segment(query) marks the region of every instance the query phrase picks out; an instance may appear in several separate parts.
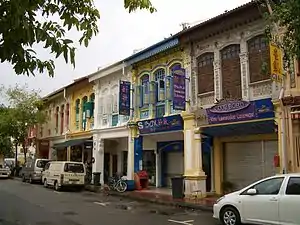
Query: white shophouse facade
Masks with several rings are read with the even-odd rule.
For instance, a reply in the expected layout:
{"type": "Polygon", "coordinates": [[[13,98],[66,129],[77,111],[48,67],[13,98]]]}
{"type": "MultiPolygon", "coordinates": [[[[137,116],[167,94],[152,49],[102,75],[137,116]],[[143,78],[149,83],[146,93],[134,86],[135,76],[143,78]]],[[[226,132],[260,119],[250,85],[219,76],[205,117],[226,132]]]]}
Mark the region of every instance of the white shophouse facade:
{"type": "Polygon", "coordinates": [[[93,164],[93,172],[101,172],[100,181],[103,184],[108,177],[118,173],[124,175],[131,174],[132,168],[128,167],[128,143],[129,131],[127,127],[127,123],[130,117],[128,116],[119,115],[119,86],[120,80],[126,81],[130,78],[127,75],[127,70],[122,62],[118,62],[114,64],[99,70],[89,76],[89,81],[94,83],[95,100],[94,113],[95,117],[93,135],[93,157],[95,161],[93,164]]]}

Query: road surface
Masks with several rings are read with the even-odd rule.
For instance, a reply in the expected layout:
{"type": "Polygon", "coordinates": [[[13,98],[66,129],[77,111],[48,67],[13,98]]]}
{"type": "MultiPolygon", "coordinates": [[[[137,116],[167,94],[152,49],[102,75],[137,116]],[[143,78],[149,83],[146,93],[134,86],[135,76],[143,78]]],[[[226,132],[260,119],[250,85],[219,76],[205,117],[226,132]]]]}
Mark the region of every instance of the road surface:
{"type": "Polygon", "coordinates": [[[0,225],[97,225],[101,224],[106,225],[174,225],[178,224],[189,225],[216,225],[211,213],[198,211],[187,210],[176,208],[134,201],[122,198],[87,192],[56,192],[51,189],[47,189],[40,185],[34,184],[23,183],[17,180],[0,180],[0,225]]]}

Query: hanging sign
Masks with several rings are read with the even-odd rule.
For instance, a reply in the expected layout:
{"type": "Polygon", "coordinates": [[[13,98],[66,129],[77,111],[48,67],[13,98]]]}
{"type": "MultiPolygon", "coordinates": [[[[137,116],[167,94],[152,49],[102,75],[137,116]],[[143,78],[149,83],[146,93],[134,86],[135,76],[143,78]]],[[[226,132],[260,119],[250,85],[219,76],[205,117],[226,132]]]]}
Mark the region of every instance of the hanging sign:
{"type": "Polygon", "coordinates": [[[176,110],[180,110],[185,111],[186,99],[186,83],[185,69],[181,68],[181,66],[178,66],[178,68],[176,68],[172,71],[173,79],[173,109],[176,110]]]}
{"type": "Polygon", "coordinates": [[[119,115],[130,116],[130,95],[131,83],[127,81],[120,81],[119,90],[119,115]]]}
{"type": "Polygon", "coordinates": [[[275,45],[274,44],[270,44],[269,48],[270,50],[270,59],[271,75],[271,79],[276,82],[281,83],[282,83],[283,79],[283,62],[282,58],[283,58],[281,49],[275,45]]]}

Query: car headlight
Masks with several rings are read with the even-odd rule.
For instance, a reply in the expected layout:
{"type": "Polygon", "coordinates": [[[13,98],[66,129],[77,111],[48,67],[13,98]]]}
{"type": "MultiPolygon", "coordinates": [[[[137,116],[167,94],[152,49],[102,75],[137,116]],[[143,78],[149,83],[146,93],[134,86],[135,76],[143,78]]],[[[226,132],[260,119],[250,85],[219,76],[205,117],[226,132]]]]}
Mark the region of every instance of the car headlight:
{"type": "Polygon", "coordinates": [[[220,198],[216,200],[216,203],[218,203],[226,197],[224,196],[220,197],[220,198]]]}

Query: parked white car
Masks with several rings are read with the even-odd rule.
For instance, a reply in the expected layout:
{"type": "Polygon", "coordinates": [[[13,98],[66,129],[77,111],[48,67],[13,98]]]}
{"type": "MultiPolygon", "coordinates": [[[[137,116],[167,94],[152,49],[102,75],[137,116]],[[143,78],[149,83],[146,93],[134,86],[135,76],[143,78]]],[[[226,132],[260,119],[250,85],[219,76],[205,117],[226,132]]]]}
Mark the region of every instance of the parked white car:
{"type": "Polygon", "coordinates": [[[283,174],[266,178],[256,182],[239,191],[228,194],[218,199],[213,208],[213,217],[221,221],[225,225],[237,225],[242,223],[251,224],[294,225],[300,225],[300,174],[283,174]]]}

